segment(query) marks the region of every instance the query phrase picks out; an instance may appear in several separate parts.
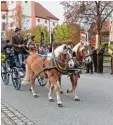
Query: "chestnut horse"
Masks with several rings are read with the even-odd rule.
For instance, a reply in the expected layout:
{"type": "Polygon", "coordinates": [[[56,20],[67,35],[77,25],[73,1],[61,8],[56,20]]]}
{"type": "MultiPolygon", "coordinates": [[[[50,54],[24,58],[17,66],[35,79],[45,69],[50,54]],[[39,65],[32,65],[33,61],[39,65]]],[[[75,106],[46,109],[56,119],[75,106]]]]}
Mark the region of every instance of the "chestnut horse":
{"type": "Polygon", "coordinates": [[[36,54],[29,56],[28,57],[26,60],[26,75],[25,80],[21,83],[24,84],[28,81],[31,85],[31,90],[34,97],[37,98],[38,96],[35,91],[35,81],[36,77],[40,75],[41,76],[47,78],[51,83],[50,89],[48,95],[48,97],[49,101],[53,101],[53,99],[51,95],[53,87],[55,89],[57,98],[57,102],[58,106],[62,107],[63,106],[60,95],[60,91],[58,78],[63,74],[61,73],[67,73],[67,69],[70,68],[74,68],[74,62],[73,57],[74,51],[68,45],[64,44],[58,47],[54,50],[54,56],[52,55],[48,55],[47,57],[37,54],[36,54]],[[57,67],[55,66],[58,65],[57,67]]]}
{"type": "MultiPolygon", "coordinates": [[[[86,64],[90,63],[92,60],[90,55],[89,54],[90,47],[89,44],[80,42],[81,43],[79,43],[76,45],[75,46],[73,49],[73,50],[76,54],[75,53],[76,57],[75,63],[76,61],[75,66],[75,68],[79,68],[77,69],[82,68],[83,68],[83,65],[86,64]]],[[[70,76],[70,79],[72,84],[72,88],[67,90],[68,93],[71,93],[71,91],[74,97],[75,102],[76,101],[80,101],[79,97],[77,95],[76,91],[78,79],[80,77],[80,73],[79,72],[77,73],[74,75],[74,74],[70,76]]],[[[61,93],[63,93],[61,85],[61,80],[59,81],[60,85],[60,89],[61,93]]]]}

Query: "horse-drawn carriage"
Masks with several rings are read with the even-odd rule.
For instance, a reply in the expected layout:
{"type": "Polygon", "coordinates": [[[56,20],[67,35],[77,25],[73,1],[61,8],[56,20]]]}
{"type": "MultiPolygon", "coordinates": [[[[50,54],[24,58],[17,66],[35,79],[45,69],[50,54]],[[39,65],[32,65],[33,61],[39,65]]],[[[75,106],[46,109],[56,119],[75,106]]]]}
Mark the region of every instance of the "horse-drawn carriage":
{"type": "MultiPolygon", "coordinates": [[[[40,82],[43,87],[45,85],[47,81],[46,82],[45,78],[50,81],[50,89],[48,95],[48,97],[49,101],[53,101],[52,94],[53,89],[55,89],[57,98],[57,102],[58,106],[63,106],[60,96],[59,77],[61,77],[61,75],[69,75],[72,83],[72,91],[74,98],[74,100],[78,101],[79,99],[76,93],[77,81],[78,81],[79,73],[78,68],[82,68],[84,66],[83,64],[89,63],[91,62],[91,58],[89,54],[89,47],[82,43],[78,43],[73,49],[68,45],[64,44],[56,48],[52,54],[45,55],[41,55],[36,53],[33,54],[28,56],[26,60],[26,69],[25,78],[22,83],[23,84],[27,82],[30,82],[31,86],[31,90],[33,95],[35,98],[38,97],[38,96],[35,91],[35,80],[38,76],[38,81],[40,82]],[[42,85],[43,84],[39,81],[43,81],[41,80],[45,80],[45,83],[42,85]]],[[[16,89],[20,89],[21,86],[20,81],[21,83],[21,77],[19,73],[19,69],[14,63],[11,72],[12,79],[14,86],[16,89]],[[20,80],[18,83],[20,84],[17,84],[17,82],[19,80],[20,80]]],[[[9,74],[8,70],[6,70],[8,66],[7,65],[7,59],[6,59],[1,63],[4,64],[5,64],[5,68],[2,66],[6,71],[4,73],[2,70],[2,75],[6,75],[9,81],[9,74]]],[[[3,82],[4,80],[2,76],[3,82]]],[[[15,61],[11,61],[13,62],[15,61]]]]}

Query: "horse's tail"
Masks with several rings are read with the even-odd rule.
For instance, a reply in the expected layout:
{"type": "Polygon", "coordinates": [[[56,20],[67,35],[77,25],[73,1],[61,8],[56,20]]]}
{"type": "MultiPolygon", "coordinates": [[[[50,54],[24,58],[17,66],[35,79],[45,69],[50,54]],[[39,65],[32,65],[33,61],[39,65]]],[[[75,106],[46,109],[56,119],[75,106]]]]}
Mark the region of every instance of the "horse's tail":
{"type": "Polygon", "coordinates": [[[29,72],[27,64],[26,65],[26,71],[24,79],[21,84],[28,84],[30,80],[29,76],[29,72]]]}

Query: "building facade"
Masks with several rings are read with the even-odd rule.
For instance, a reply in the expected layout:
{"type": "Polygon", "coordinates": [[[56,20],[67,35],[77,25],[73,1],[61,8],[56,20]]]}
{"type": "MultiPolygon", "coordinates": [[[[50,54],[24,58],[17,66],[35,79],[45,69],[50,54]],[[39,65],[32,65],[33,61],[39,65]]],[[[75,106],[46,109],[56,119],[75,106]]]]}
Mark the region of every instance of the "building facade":
{"type": "Polygon", "coordinates": [[[29,29],[34,28],[38,25],[45,26],[48,30],[48,31],[52,32],[54,28],[54,27],[58,25],[58,20],[60,20],[56,17],[46,9],[40,4],[33,1],[8,1],[7,3],[9,12],[8,15],[9,19],[8,24],[8,29],[13,29],[17,26],[20,27],[20,23],[22,24],[21,27],[24,31],[25,30],[29,29]]]}
{"type": "Polygon", "coordinates": [[[8,10],[7,3],[2,1],[1,4],[1,37],[4,38],[6,37],[5,33],[8,28],[8,10]]]}

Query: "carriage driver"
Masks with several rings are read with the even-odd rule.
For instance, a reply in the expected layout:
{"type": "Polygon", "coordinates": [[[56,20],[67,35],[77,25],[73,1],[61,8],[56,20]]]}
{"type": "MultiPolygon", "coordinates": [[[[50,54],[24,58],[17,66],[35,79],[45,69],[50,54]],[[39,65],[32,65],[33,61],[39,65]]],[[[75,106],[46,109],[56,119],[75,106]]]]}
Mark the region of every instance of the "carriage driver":
{"type": "Polygon", "coordinates": [[[12,45],[14,49],[14,53],[16,58],[16,63],[18,67],[22,67],[22,63],[24,60],[24,47],[23,49],[24,45],[24,40],[22,36],[21,35],[21,29],[17,27],[15,29],[15,34],[12,38],[12,45]]]}

